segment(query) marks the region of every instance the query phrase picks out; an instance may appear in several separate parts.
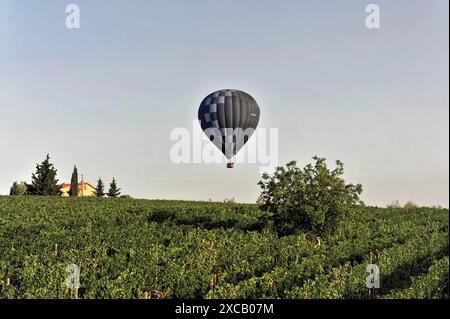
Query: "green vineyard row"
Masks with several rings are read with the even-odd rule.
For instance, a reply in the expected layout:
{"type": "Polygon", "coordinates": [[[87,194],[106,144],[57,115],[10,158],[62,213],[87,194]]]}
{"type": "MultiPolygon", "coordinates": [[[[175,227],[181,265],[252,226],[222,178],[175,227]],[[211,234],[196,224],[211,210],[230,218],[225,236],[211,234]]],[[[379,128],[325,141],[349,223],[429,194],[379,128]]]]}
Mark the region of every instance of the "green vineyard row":
{"type": "MultiPolygon", "coordinates": [[[[391,290],[406,291],[411,284],[408,276],[421,276],[435,260],[448,254],[448,210],[423,208],[412,211],[357,207],[340,221],[334,234],[318,238],[310,234],[302,233],[279,238],[267,222],[268,216],[253,205],[172,201],[155,201],[124,199],[77,199],[22,197],[0,197],[0,298],[68,298],[66,267],[71,263],[80,267],[80,281],[79,298],[329,298],[368,298],[368,290],[365,286],[365,267],[369,262],[379,264],[382,284],[377,296],[388,296],[391,290]]],[[[410,296],[398,294],[402,299],[410,296]]]]}
{"type": "Polygon", "coordinates": [[[436,298],[448,298],[448,293],[449,285],[448,287],[449,273],[449,256],[445,256],[444,258],[436,260],[429,269],[427,273],[424,275],[412,278],[412,283],[409,288],[402,290],[393,292],[386,298],[408,298],[413,299],[436,298]]]}

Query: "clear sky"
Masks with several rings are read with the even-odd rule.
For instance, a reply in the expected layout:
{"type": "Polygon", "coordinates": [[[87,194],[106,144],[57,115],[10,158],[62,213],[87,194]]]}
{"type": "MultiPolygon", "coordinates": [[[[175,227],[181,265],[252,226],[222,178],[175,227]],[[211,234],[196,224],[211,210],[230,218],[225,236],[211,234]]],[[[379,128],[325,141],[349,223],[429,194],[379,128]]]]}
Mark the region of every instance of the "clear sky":
{"type": "Polygon", "coordinates": [[[49,152],[59,173],[60,182],[68,182],[75,163],[87,181],[94,183],[101,176],[108,184],[114,175],[125,193],[141,198],[216,200],[234,197],[237,201],[254,202],[258,196],[259,164],[243,164],[231,171],[222,164],[172,164],[169,154],[174,142],[169,139],[170,131],[176,127],[192,128],[200,101],[208,94],[221,88],[238,88],[253,95],[261,107],[260,127],[279,129],[279,163],[296,159],[302,167],[315,155],[344,161],[346,180],[364,184],[363,198],[368,204],[385,205],[394,200],[412,200],[419,204],[449,206],[449,86],[448,0],[347,1],[251,0],[208,1],[88,0],[0,0],[0,194],[7,194],[14,179],[29,181],[36,164],[49,152]],[[77,3],[81,10],[81,29],[72,31],[65,27],[65,5],[77,3]],[[379,4],[381,11],[381,29],[369,30],[365,25],[367,3],[379,4]]]}

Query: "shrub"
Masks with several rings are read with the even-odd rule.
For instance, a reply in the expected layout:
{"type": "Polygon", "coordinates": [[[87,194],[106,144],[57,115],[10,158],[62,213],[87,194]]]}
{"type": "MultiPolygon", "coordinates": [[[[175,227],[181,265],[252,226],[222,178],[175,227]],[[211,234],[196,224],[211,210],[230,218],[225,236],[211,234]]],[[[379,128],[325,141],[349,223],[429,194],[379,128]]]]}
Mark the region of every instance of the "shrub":
{"type": "Polygon", "coordinates": [[[10,195],[13,196],[19,196],[26,195],[27,193],[28,186],[27,185],[25,182],[20,182],[19,184],[16,180],[16,183],[15,181],[10,189],[10,195]]]}
{"type": "Polygon", "coordinates": [[[261,209],[272,214],[272,219],[275,229],[281,236],[294,233],[299,230],[311,231],[316,234],[320,234],[325,231],[332,231],[336,223],[336,219],[353,205],[360,203],[359,196],[362,191],[362,185],[346,184],[342,176],[344,171],[342,162],[336,160],[336,168],[332,170],[328,169],[325,158],[315,156],[315,165],[309,164],[302,169],[298,168],[295,161],[290,162],[284,167],[277,167],[272,177],[265,173],[258,185],[263,189],[259,201],[261,209]]]}
{"type": "Polygon", "coordinates": [[[404,205],[404,209],[408,210],[412,210],[418,208],[418,204],[417,206],[414,202],[410,201],[409,201],[404,205]]]}
{"type": "Polygon", "coordinates": [[[119,198],[126,199],[130,199],[134,198],[130,195],[126,194],[122,195],[120,195],[119,198]]]}
{"type": "Polygon", "coordinates": [[[386,207],[390,209],[394,209],[401,208],[402,207],[399,201],[397,200],[396,200],[392,202],[386,206],[386,207]]]}

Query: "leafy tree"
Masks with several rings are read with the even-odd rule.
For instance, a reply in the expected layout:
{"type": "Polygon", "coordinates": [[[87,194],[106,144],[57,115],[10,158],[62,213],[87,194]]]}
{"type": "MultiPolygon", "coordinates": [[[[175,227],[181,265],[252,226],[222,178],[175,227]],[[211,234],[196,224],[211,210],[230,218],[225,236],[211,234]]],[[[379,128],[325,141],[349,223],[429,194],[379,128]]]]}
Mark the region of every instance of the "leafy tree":
{"type": "Polygon", "coordinates": [[[11,186],[9,195],[12,196],[13,196],[17,195],[18,191],[18,185],[17,181],[15,181],[12,186],[11,186]]]}
{"type": "Polygon", "coordinates": [[[344,170],[342,162],[336,160],[336,168],[332,170],[328,169],[325,158],[314,156],[315,164],[308,164],[302,169],[298,168],[295,161],[290,162],[284,167],[278,167],[272,177],[265,173],[258,184],[262,190],[259,202],[262,209],[272,214],[271,218],[274,226],[279,235],[286,235],[294,233],[299,230],[311,231],[319,235],[324,232],[331,232],[336,224],[337,218],[353,206],[360,203],[359,196],[362,192],[362,185],[346,184],[342,177],[344,170]]]}
{"type": "Polygon", "coordinates": [[[78,173],[77,168],[75,165],[74,168],[71,178],[71,184],[70,191],[69,193],[71,197],[78,197],[78,173]]]}
{"type": "Polygon", "coordinates": [[[103,197],[105,196],[104,189],[104,184],[101,178],[99,178],[97,182],[96,192],[96,196],[99,197],[103,197]]]}
{"type": "Polygon", "coordinates": [[[120,188],[117,187],[117,184],[115,179],[114,177],[110,185],[110,188],[107,195],[109,196],[107,197],[116,197],[120,196],[120,188]]]}
{"type": "Polygon", "coordinates": [[[223,203],[231,204],[235,204],[236,203],[234,197],[230,198],[225,198],[223,201],[223,203]]]}
{"type": "Polygon", "coordinates": [[[25,182],[21,182],[19,183],[16,181],[15,181],[10,189],[10,195],[13,196],[19,196],[26,195],[28,187],[25,182]]]}
{"type": "Polygon", "coordinates": [[[401,205],[399,201],[397,200],[394,201],[387,205],[387,208],[392,209],[402,208],[401,207],[401,205]]]}
{"type": "Polygon", "coordinates": [[[28,191],[31,195],[50,196],[59,196],[60,192],[58,185],[58,180],[56,179],[57,171],[54,167],[54,165],[50,163],[50,157],[47,153],[45,160],[40,164],[36,164],[36,172],[32,174],[32,182],[29,187],[28,191]]]}
{"type": "Polygon", "coordinates": [[[409,210],[413,210],[418,208],[418,205],[411,201],[408,201],[406,204],[405,202],[404,209],[409,210]]]}

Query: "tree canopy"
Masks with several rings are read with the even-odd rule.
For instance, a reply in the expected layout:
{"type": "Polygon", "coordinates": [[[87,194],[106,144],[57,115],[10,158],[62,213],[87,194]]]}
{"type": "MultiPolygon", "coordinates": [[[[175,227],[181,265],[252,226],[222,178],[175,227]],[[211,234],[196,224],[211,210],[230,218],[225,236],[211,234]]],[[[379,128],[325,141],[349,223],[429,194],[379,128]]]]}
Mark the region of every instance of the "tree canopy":
{"type": "Polygon", "coordinates": [[[58,185],[58,180],[56,179],[57,171],[52,163],[50,163],[50,157],[48,153],[45,159],[41,164],[36,164],[36,172],[32,174],[32,182],[30,186],[28,191],[30,195],[49,196],[59,196],[60,192],[58,185]]]}
{"type": "Polygon", "coordinates": [[[10,189],[10,196],[19,196],[26,195],[27,193],[28,187],[26,183],[24,182],[20,182],[15,181],[10,189]]]}
{"type": "Polygon", "coordinates": [[[258,201],[262,209],[272,214],[272,218],[275,228],[280,235],[288,235],[300,230],[310,231],[317,234],[332,230],[337,218],[350,207],[360,202],[359,197],[362,191],[362,185],[346,184],[342,177],[344,170],[342,162],[336,160],[336,168],[332,170],[328,169],[325,158],[315,156],[315,165],[309,164],[302,169],[298,168],[295,161],[290,162],[284,167],[278,167],[272,176],[263,173],[262,179],[258,184],[263,190],[258,201]]]}
{"type": "Polygon", "coordinates": [[[109,196],[107,197],[117,197],[121,195],[120,190],[122,189],[118,188],[115,178],[114,177],[110,185],[110,188],[107,195],[109,196]]]}
{"type": "Polygon", "coordinates": [[[74,166],[74,168],[71,179],[70,196],[73,197],[78,197],[78,171],[76,166],[74,166]]]}
{"type": "Polygon", "coordinates": [[[99,178],[97,182],[96,192],[96,196],[99,197],[103,197],[105,196],[104,189],[104,184],[101,178],[99,178]]]}

